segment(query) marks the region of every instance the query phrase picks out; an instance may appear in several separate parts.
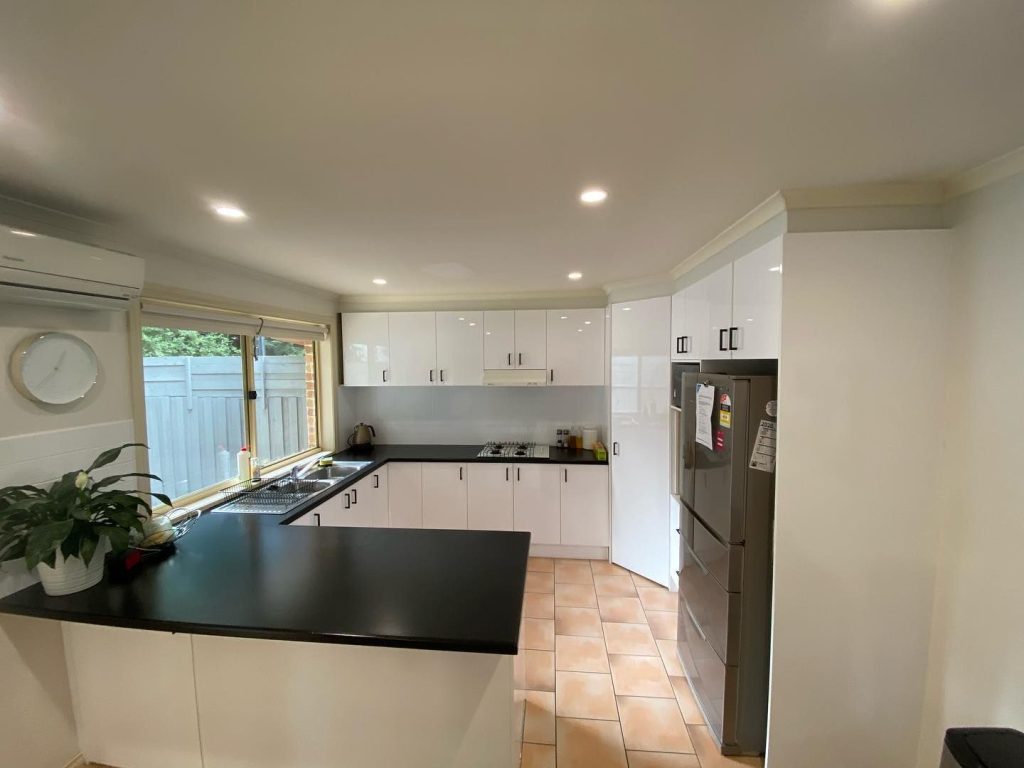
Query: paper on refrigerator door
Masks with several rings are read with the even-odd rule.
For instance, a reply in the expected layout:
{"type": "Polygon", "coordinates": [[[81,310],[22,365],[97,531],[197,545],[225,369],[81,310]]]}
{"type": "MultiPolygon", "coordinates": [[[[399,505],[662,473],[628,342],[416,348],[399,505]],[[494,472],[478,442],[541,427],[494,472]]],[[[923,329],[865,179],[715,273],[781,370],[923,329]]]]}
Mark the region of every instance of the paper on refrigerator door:
{"type": "Polygon", "coordinates": [[[776,457],[776,422],[766,419],[761,419],[749,464],[749,468],[771,473],[775,473],[776,457]]]}
{"type": "Polygon", "coordinates": [[[696,398],[696,442],[714,451],[712,433],[712,420],[715,397],[715,387],[712,385],[698,384],[696,398]]]}

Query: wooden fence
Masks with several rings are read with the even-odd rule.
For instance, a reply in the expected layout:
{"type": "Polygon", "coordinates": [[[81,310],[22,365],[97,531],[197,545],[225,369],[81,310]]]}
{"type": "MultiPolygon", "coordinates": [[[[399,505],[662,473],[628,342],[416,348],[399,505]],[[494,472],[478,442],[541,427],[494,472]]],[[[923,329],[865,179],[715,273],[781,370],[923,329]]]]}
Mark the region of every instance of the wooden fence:
{"type": "MultiPolygon", "coordinates": [[[[151,471],[162,478],[162,491],[175,498],[233,477],[237,474],[236,453],[241,449],[244,433],[244,397],[241,361],[238,357],[168,357],[144,357],[145,400],[151,471]]],[[[274,460],[303,451],[309,446],[306,401],[305,362],[302,356],[262,356],[255,364],[257,443],[254,452],[259,459],[274,460]]],[[[161,490],[159,483],[154,483],[154,490],[161,490]]]]}

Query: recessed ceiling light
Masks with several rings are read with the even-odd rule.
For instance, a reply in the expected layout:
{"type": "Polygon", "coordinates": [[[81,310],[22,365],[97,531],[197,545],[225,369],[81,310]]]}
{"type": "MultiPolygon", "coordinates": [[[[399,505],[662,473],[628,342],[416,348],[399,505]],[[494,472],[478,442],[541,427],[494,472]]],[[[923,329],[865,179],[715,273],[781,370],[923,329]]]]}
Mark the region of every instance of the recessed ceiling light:
{"type": "Polygon", "coordinates": [[[387,284],[387,280],[379,277],[372,280],[373,284],[377,285],[382,286],[387,284]]]}
{"type": "Polygon", "coordinates": [[[234,205],[217,203],[211,206],[212,210],[221,217],[226,219],[239,221],[249,218],[244,210],[234,205]]]}
{"type": "Polygon", "coordinates": [[[561,316],[560,317],[561,320],[565,320],[568,319],[567,316],[563,316],[565,315],[561,316]]]}
{"type": "Polygon", "coordinates": [[[577,332],[583,332],[583,329],[577,329],[577,332]]]}
{"type": "Polygon", "coordinates": [[[458,319],[459,321],[463,321],[466,319],[463,317],[459,317],[458,319]]]}
{"type": "Polygon", "coordinates": [[[570,280],[576,281],[580,280],[583,276],[581,272],[577,271],[569,272],[567,276],[570,280]]]}
{"type": "Polygon", "coordinates": [[[475,322],[470,322],[468,326],[475,327],[476,323],[475,322]]]}
{"type": "Polygon", "coordinates": [[[584,321],[586,326],[592,324],[592,321],[584,321]]]}
{"type": "Polygon", "coordinates": [[[18,229],[11,229],[10,232],[11,234],[24,237],[37,237],[37,234],[29,231],[18,229]]]}
{"type": "Polygon", "coordinates": [[[598,205],[602,203],[607,199],[608,195],[606,190],[599,188],[587,188],[580,194],[579,198],[581,202],[587,205],[598,205]]]}
{"type": "Polygon", "coordinates": [[[631,311],[631,307],[623,307],[623,311],[631,311]]]}

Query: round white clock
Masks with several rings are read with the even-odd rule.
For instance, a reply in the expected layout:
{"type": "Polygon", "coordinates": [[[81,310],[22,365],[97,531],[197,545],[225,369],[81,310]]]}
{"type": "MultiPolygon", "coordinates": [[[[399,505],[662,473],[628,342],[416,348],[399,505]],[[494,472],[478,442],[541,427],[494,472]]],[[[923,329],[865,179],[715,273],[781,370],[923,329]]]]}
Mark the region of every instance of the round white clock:
{"type": "Polygon", "coordinates": [[[85,397],[98,380],[98,361],[94,351],[89,344],[74,335],[58,332],[49,332],[34,335],[23,340],[15,349],[12,355],[10,369],[11,378],[17,390],[26,397],[37,402],[50,405],[67,405],[85,397]]]}

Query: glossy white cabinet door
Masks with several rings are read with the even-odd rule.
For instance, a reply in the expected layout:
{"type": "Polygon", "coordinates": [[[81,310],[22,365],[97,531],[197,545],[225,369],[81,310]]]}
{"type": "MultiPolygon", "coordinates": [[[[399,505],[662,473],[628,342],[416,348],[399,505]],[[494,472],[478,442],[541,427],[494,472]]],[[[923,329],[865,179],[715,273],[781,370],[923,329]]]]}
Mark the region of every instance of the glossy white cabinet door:
{"type": "Polygon", "coordinates": [[[708,284],[703,280],[684,288],[682,300],[682,345],[685,351],[675,357],[681,361],[698,361],[707,356],[711,338],[708,296],[708,284]]]}
{"type": "Polygon", "coordinates": [[[673,361],[681,361],[686,359],[685,343],[687,335],[685,313],[685,289],[677,292],[671,297],[671,322],[670,345],[670,356],[673,361]]]}
{"type": "Polygon", "coordinates": [[[515,367],[526,369],[542,369],[547,367],[547,310],[515,310],[515,355],[514,359],[515,367]]]}
{"type": "Polygon", "coordinates": [[[483,369],[484,341],[483,311],[447,312],[436,312],[437,360],[437,383],[447,385],[470,386],[483,385],[483,369]]]}
{"type": "Polygon", "coordinates": [[[780,341],[782,277],[782,238],[778,237],[737,260],[733,264],[733,343],[732,358],[737,359],[755,359],[778,358],[780,341]]]}
{"type": "Polygon", "coordinates": [[[315,527],[319,526],[319,520],[318,513],[315,508],[288,524],[291,526],[302,526],[315,527]]]}
{"type": "Polygon", "coordinates": [[[502,311],[487,311],[483,312],[484,320],[484,369],[507,369],[515,367],[515,310],[504,310],[502,311]]]}
{"type": "Polygon", "coordinates": [[[514,465],[507,463],[472,463],[467,466],[468,478],[468,527],[472,530],[497,530],[508,531],[513,530],[513,481],[514,465]]]}
{"type": "Polygon", "coordinates": [[[349,511],[351,507],[351,497],[349,491],[342,491],[327,499],[311,511],[315,515],[319,515],[318,522],[313,523],[327,527],[334,527],[347,525],[350,518],[349,511]]]}
{"type": "Polygon", "coordinates": [[[603,385],[605,364],[604,351],[604,309],[575,309],[571,310],[548,310],[547,315],[547,348],[548,384],[558,386],[603,385]]]}
{"type": "Polygon", "coordinates": [[[559,544],[561,540],[559,472],[559,465],[530,464],[517,464],[514,468],[515,475],[514,490],[514,530],[532,532],[531,544],[559,544]]]}
{"type": "Polygon", "coordinates": [[[422,497],[422,464],[413,462],[389,462],[388,467],[388,503],[390,527],[405,528],[423,528],[422,497]]]}
{"type": "Polygon", "coordinates": [[[391,384],[397,386],[429,386],[437,381],[436,364],[436,345],[435,312],[399,312],[388,314],[391,362],[391,373],[388,378],[391,384]]]}
{"type": "Polygon", "coordinates": [[[380,386],[390,383],[388,373],[390,356],[388,314],[382,312],[376,313],[346,313],[342,315],[343,367],[343,385],[348,386],[380,386]]]}
{"type": "Polygon", "coordinates": [[[466,465],[461,463],[439,463],[426,462],[422,464],[423,527],[437,529],[464,529],[468,528],[467,503],[467,479],[466,465]]]}
{"type": "Polygon", "coordinates": [[[732,325],[732,264],[727,264],[702,280],[707,301],[708,319],[708,331],[706,349],[702,353],[702,359],[728,359],[732,356],[729,347],[729,330],[732,325]]]}
{"type": "Polygon", "coordinates": [[[669,584],[670,511],[669,506],[670,359],[665,340],[670,332],[670,297],[613,304],[611,325],[612,347],[610,402],[612,514],[611,552],[613,561],[663,585],[669,584]]]}
{"type": "Polygon", "coordinates": [[[348,497],[344,502],[347,506],[344,512],[344,524],[349,526],[370,527],[389,527],[387,472],[387,466],[364,478],[339,495],[348,497]]]}
{"type": "Polygon", "coordinates": [[[561,484],[560,504],[561,530],[561,541],[562,545],[595,546],[609,546],[609,516],[608,467],[599,465],[561,465],[559,469],[561,484]]]}

